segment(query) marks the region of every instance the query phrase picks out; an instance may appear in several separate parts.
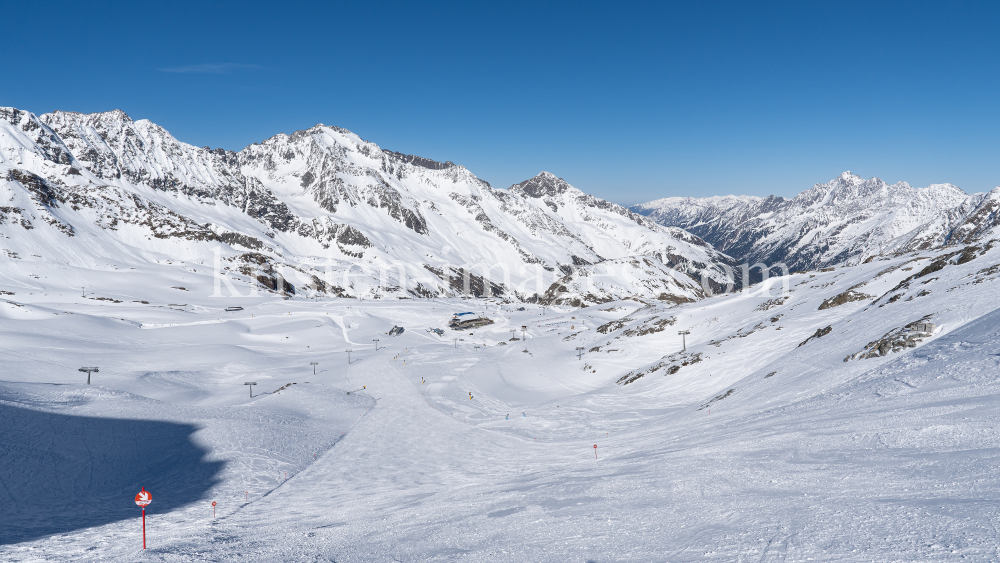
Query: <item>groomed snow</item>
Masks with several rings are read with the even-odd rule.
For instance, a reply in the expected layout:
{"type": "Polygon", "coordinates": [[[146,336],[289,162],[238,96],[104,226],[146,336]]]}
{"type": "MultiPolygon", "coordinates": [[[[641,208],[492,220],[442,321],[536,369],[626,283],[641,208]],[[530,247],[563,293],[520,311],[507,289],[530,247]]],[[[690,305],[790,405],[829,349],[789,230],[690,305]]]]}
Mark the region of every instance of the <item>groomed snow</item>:
{"type": "Polygon", "coordinates": [[[996,428],[1000,329],[995,297],[1000,249],[981,249],[976,258],[901,283],[933,264],[943,251],[904,255],[831,271],[797,274],[766,289],[678,305],[617,301],[582,309],[526,307],[483,299],[360,301],[350,299],[212,298],[213,278],[201,265],[181,263],[123,271],[74,269],[42,260],[5,259],[0,302],[0,559],[6,561],[72,560],[241,561],[992,561],[997,559],[1000,433],[996,428]],[[843,361],[889,331],[929,315],[937,330],[914,348],[880,357],[843,361]],[[445,327],[453,312],[488,315],[496,324],[460,333],[445,327]],[[144,486],[154,495],[147,516],[148,550],[142,554],[140,512],[131,499],[144,486]],[[820,310],[821,303],[851,288],[871,297],[820,310]],[[689,361],[670,375],[664,367],[620,386],[623,375],[689,361]],[[78,366],[100,366],[89,388],[78,366]],[[689,330],[687,355],[679,355],[681,329],[689,330]],[[84,298],[73,286],[79,279],[91,283],[84,298]],[[407,328],[399,337],[385,335],[394,324],[407,328]],[[826,325],[832,331],[799,345],[826,325]],[[257,381],[252,400],[245,381],[257,381]]]}

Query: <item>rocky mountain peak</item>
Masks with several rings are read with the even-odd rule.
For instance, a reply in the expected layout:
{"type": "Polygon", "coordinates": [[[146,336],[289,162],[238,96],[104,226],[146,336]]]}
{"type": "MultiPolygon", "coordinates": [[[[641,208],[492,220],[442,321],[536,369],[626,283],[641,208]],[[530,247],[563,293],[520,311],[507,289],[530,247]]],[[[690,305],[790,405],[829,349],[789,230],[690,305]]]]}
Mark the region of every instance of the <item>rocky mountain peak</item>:
{"type": "Polygon", "coordinates": [[[546,171],[542,171],[534,177],[515,185],[511,186],[510,190],[525,196],[535,198],[558,195],[574,189],[569,183],[551,173],[546,171]]]}
{"type": "MultiPolygon", "coordinates": [[[[829,182],[816,184],[816,186],[821,186],[830,189],[842,189],[862,185],[869,181],[849,171],[845,171],[829,182]]],[[[873,178],[870,180],[877,180],[877,178],[873,178]]]]}
{"type": "MultiPolygon", "coordinates": [[[[92,127],[100,131],[117,130],[134,125],[134,121],[127,113],[119,109],[89,114],[77,112],[58,110],[38,116],[42,121],[57,129],[73,126],[81,126],[92,127]]],[[[142,120],[148,123],[148,120],[142,120]]]]}

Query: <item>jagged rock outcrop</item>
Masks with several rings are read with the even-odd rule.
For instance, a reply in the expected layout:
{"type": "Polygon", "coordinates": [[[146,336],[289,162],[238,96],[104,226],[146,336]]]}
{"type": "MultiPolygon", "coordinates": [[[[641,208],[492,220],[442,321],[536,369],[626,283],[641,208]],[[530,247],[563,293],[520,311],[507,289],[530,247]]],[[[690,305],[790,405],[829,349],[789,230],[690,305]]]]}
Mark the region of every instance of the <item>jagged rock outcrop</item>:
{"type": "Polygon", "coordinates": [[[885,356],[892,353],[897,353],[915,347],[925,339],[933,335],[936,327],[933,323],[927,322],[929,315],[922,319],[892,330],[887,333],[880,338],[867,344],[864,349],[845,358],[844,362],[855,360],[885,356]]]}

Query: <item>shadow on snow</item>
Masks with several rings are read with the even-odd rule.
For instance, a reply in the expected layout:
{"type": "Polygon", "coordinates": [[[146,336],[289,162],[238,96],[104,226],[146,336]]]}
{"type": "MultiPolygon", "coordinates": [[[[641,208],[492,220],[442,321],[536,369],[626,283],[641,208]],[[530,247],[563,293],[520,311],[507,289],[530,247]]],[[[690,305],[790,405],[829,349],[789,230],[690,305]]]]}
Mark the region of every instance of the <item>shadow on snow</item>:
{"type": "Polygon", "coordinates": [[[224,462],[203,460],[208,451],[192,442],[192,434],[199,429],[192,425],[158,421],[72,416],[38,411],[0,404],[0,545],[9,544],[140,517],[142,511],[134,504],[134,496],[143,486],[153,494],[153,502],[148,509],[149,514],[164,513],[200,499],[217,481],[224,462]]]}

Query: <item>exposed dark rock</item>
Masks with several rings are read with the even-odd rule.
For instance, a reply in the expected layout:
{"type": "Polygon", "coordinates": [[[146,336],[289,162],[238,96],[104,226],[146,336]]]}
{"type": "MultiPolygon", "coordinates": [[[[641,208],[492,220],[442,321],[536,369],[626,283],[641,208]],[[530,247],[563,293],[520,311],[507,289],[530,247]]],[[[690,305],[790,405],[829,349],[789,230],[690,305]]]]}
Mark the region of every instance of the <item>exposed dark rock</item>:
{"type": "Polygon", "coordinates": [[[505,287],[487,280],[482,276],[475,275],[471,270],[465,268],[445,270],[425,264],[424,268],[433,273],[445,282],[450,289],[457,294],[479,297],[502,296],[506,294],[505,287]]]}
{"type": "Polygon", "coordinates": [[[664,331],[669,326],[673,326],[677,320],[675,317],[663,318],[653,317],[640,325],[624,330],[621,335],[628,337],[643,336],[653,334],[664,331]]]}
{"type": "Polygon", "coordinates": [[[620,385],[627,385],[645,376],[656,372],[660,370],[664,370],[664,375],[672,375],[677,373],[683,367],[695,364],[702,361],[702,353],[682,352],[678,352],[665,357],[660,361],[642,370],[633,370],[620,378],[615,382],[620,385]]]}
{"type": "Polygon", "coordinates": [[[849,290],[823,301],[817,310],[823,310],[839,306],[851,302],[867,300],[873,299],[875,297],[862,293],[858,292],[853,289],[849,289],[849,290]]]}
{"type": "Polygon", "coordinates": [[[932,315],[928,315],[919,320],[888,332],[879,339],[868,343],[863,350],[848,356],[843,361],[847,362],[853,360],[885,356],[891,353],[897,353],[910,348],[914,348],[922,341],[932,335],[936,327],[933,323],[926,322],[932,315]]]}
{"type": "Polygon", "coordinates": [[[819,329],[814,334],[798,345],[799,347],[803,346],[813,339],[817,339],[822,337],[832,332],[832,326],[827,326],[827,327],[819,329]]]}
{"type": "Polygon", "coordinates": [[[30,192],[35,200],[46,207],[59,208],[59,201],[65,201],[51,185],[38,175],[30,172],[18,169],[9,169],[7,175],[7,180],[19,182],[23,186],[30,192]]]}
{"type": "Polygon", "coordinates": [[[602,325],[597,328],[597,332],[603,334],[607,334],[623,328],[626,324],[626,320],[614,320],[602,325]]]}
{"type": "Polygon", "coordinates": [[[263,242],[256,238],[239,233],[226,232],[217,235],[217,239],[225,244],[234,245],[238,245],[255,250],[260,250],[264,248],[263,242]]]}
{"type": "Polygon", "coordinates": [[[386,153],[393,156],[402,162],[416,166],[433,170],[441,170],[454,167],[456,164],[450,161],[440,162],[418,156],[405,154],[393,151],[383,151],[386,153]]]}
{"type": "Polygon", "coordinates": [[[756,311],[766,311],[782,305],[791,297],[787,295],[785,296],[769,299],[765,301],[753,309],[756,311]]]}
{"type": "Polygon", "coordinates": [[[735,393],[735,389],[730,389],[723,394],[721,394],[716,396],[712,399],[700,407],[699,410],[702,410],[707,408],[714,403],[722,400],[729,397],[735,393]]]}

